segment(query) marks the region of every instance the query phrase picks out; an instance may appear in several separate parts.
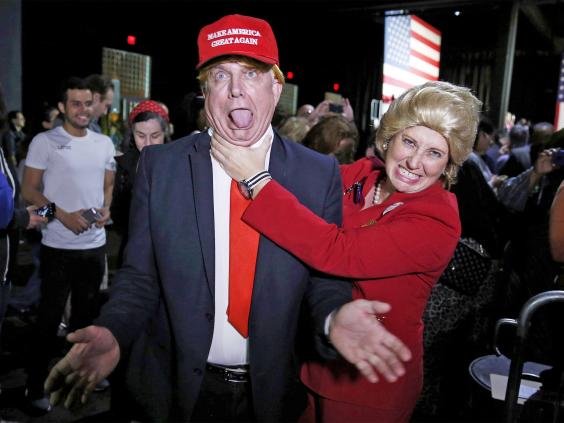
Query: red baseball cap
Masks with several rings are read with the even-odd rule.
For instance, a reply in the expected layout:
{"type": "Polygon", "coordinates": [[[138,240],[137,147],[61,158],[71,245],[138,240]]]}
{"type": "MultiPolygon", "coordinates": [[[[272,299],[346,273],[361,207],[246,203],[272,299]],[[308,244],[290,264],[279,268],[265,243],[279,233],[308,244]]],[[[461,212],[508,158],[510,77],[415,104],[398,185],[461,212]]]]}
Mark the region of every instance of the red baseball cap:
{"type": "Polygon", "coordinates": [[[277,43],[271,27],[265,20],[241,15],[228,15],[202,28],[198,37],[199,60],[196,69],[201,67],[210,60],[223,55],[236,55],[249,57],[268,64],[279,64],[277,43]]]}

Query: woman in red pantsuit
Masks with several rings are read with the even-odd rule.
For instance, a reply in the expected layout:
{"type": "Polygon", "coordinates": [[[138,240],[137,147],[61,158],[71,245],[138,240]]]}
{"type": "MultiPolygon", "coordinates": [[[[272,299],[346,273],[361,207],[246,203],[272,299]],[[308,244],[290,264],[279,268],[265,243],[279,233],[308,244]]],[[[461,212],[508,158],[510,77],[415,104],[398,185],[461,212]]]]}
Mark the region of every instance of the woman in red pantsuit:
{"type": "MultiPolygon", "coordinates": [[[[444,82],[432,82],[410,89],[394,101],[382,119],[376,138],[376,146],[384,158],[385,164],[366,158],[340,168],[343,181],[343,224],[341,228],[325,222],[299,203],[292,194],[274,180],[261,181],[253,190],[253,200],[242,219],[261,233],[320,271],[353,280],[353,297],[389,302],[392,310],[378,318],[386,328],[400,338],[411,350],[413,358],[406,365],[406,374],[394,382],[381,378],[376,384],[366,380],[356,368],[343,360],[329,362],[309,361],[303,365],[301,375],[303,382],[309,389],[308,409],[301,420],[329,422],[404,422],[409,420],[422,386],[423,326],[421,317],[431,290],[451,258],[460,235],[460,225],[456,198],[443,187],[452,183],[459,167],[472,150],[481,103],[471,93],[469,89],[444,82]]],[[[234,179],[241,180],[264,170],[264,151],[243,149],[220,143],[212,144],[212,153],[234,179]]],[[[308,181],[294,181],[302,185],[308,181]]]]}

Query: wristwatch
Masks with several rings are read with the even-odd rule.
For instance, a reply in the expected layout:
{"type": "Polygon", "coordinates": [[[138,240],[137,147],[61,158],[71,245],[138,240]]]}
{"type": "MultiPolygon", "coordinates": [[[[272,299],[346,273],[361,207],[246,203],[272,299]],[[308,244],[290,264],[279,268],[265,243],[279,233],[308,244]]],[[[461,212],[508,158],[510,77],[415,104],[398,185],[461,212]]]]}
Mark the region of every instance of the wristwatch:
{"type": "Polygon", "coordinates": [[[238,186],[239,190],[245,199],[249,200],[253,200],[253,190],[256,185],[260,182],[266,179],[272,179],[271,175],[266,171],[261,171],[250,178],[242,180],[238,182],[238,186]]]}

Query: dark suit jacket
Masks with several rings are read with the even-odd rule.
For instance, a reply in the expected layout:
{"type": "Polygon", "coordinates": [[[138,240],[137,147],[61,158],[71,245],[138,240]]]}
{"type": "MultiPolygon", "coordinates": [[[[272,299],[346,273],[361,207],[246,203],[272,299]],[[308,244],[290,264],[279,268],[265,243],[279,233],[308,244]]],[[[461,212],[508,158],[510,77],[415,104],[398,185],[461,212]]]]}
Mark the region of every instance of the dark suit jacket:
{"type": "MultiPolygon", "coordinates": [[[[140,412],[137,417],[157,421],[188,421],[198,395],[212,338],[214,315],[214,227],[210,138],[207,133],[200,133],[168,144],[146,148],[142,152],[133,194],[130,221],[130,236],[123,267],[117,274],[110,293],[110,298],[96,323],[110,329],[119,342],[125,367],[126,390],[134,404],[130,409],[140,412]]],[[[332,310],[351,299],[350,283],[313,277],[303,262],[261,236],[249,323],[250,360],[253,400],[257,419],[264,421],[289,420],[287,413],[294,399],[297,369],[294,357],[295,340],[302,299],[306,299],[316,332],[318,346],[327,353],[334,352],[321,342],[323,321],[332,310]]],[[[336,161],[290,141],[283,140],[275,133],[270,161],[270,174],[296,195],[304,205],[327,220],[341,224],[341,182],[336,161]]]]}

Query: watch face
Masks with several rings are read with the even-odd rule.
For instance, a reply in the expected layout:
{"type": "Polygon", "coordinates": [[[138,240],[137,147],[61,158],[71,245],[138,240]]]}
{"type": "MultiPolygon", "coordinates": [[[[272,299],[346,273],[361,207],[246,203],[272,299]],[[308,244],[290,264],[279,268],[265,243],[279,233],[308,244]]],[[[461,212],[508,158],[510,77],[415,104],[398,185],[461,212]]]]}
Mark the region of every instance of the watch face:
{"type": "Polygon", "coordinates": [[[240,192],[243,196],[245,199],[250,200],[252,197],[252,189],[249,189],[248,185],[244,182],[240,181],[238,183],[238,187],[240,192]]]}

